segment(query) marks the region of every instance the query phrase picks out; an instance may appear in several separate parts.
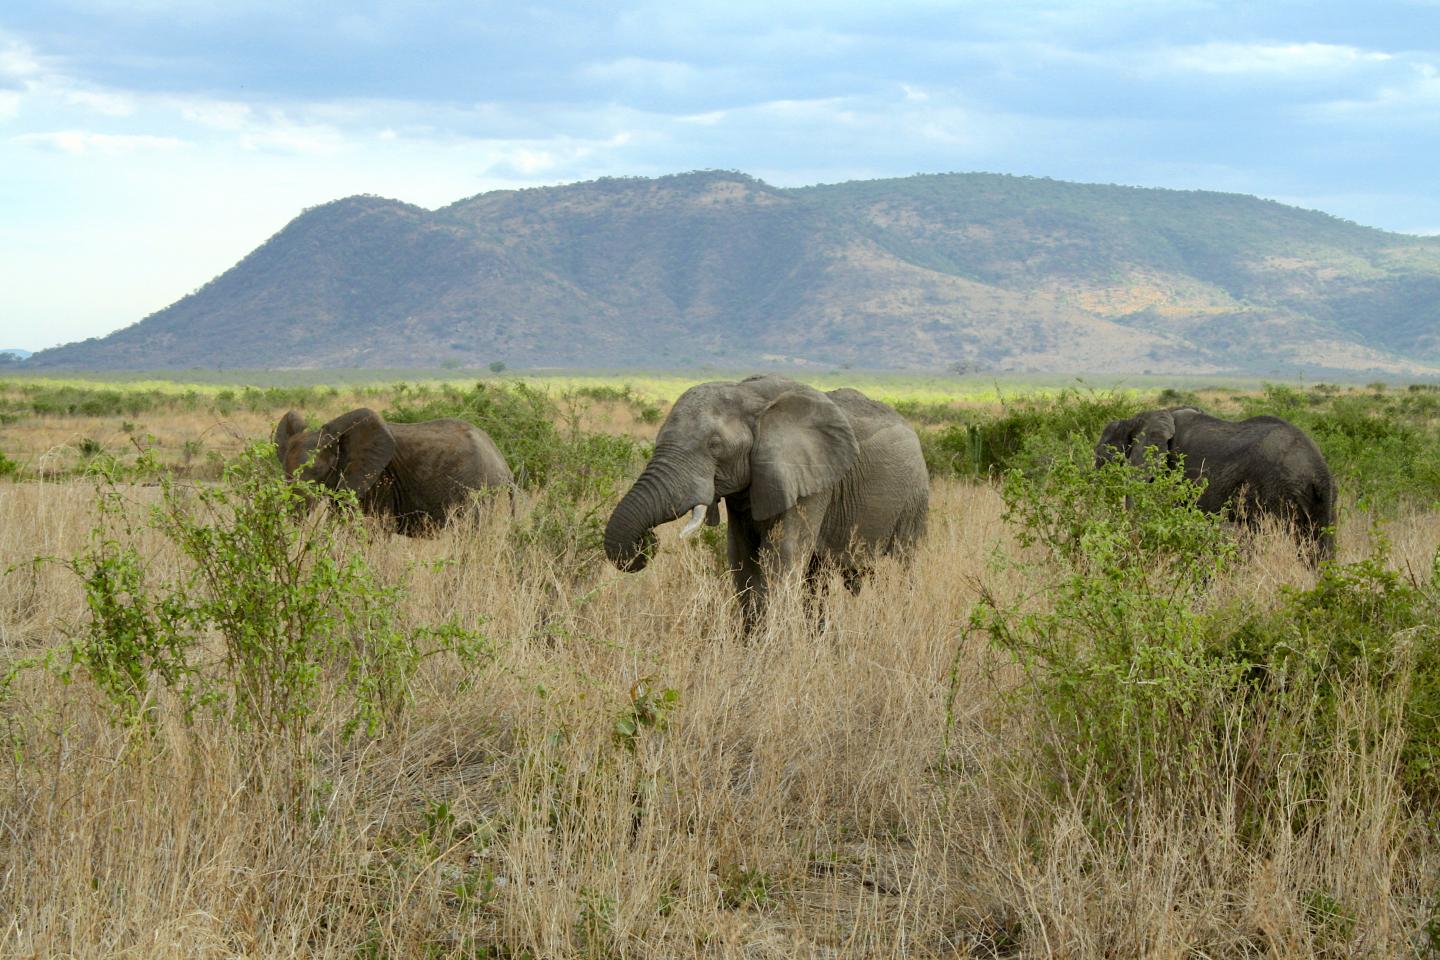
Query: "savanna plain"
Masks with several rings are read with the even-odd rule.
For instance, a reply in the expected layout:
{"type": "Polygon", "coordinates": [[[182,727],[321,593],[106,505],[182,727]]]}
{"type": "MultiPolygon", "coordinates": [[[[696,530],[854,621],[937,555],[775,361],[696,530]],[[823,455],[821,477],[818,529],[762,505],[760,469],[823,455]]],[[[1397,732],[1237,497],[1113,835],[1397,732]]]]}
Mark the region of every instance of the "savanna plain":
{"type": "Polygon", "coordinates": [[[742,636],[716,528],[682,541],[670,528],[646,571],[624,575],[605,563],[598,535],[684,381],[591,378],[269,386],[7,379],[0,393],[0,955],[88,957],[598,958],[603,957],[1440,957],[1440,390],[1396,385],[979,389],[856,378],[848,382],[897,406],[920,432],[933,479],[928,533],[909,564],[884,560],[856,596],[834,583],[817,620],[790,583],[753,636],[742,636]],[[1092,445],[1107,419],[1182,402],[1228,417],[1277,412],[1311,432],[1341,486],[1337,558],[1315,571],[1274,523],[1248,535],[1194,509],[1195,489],[1174,474],[1092,469],[1092,445]],[[289,408],[318,423],[363,404],[395,420],[461,415],[489,431],[521,478],[515,498],[496,496],[430,538],[400,538],[375,519],[283,483],[267,438],[289,408]]]}

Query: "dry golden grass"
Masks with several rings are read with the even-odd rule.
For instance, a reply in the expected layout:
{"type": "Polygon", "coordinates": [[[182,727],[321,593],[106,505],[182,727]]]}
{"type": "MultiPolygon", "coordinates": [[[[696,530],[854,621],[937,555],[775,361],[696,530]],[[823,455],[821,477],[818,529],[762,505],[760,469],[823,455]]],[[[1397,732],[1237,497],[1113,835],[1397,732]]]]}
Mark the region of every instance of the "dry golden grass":
{"type": "MultiPolygon", "coordinates": [[[[87,957],[1204,957],[1417,956],[1440,869],[1435,829],[1408,814],[1392,780],[1394,736],[1380,728],[1332,765],[1320,797],[1294,785],[1293,805],[1325,805],[1301,830],[1284,821],[1260,825],[1263,842],[1242,842],[1233,795],[1246,785],[1198,770],[1181,803],[1148,806],[1126,842],[1091,834],[1081,813],[1047,796],[1002,694],[1019,679],[965,624],[981,585],[1005,599],[1025,596],[1035,586],[990,560],[1013,546],[992,487],[947,481],[934,484],[930,532],[912,568],[885,563],[858,597],[833,589],[824,627],[812,629],[792,588],[757,637],[742,639],[713,552],[664,530],[662,555],[637,576],[598,566],[578,578],[507,536],[516,519],[499,512],[461,523],[426,541],[377,534],[366,555],[388,581],[404,584],[406,622],[476,624],[496,644],[494,662],[476,666],[439,658],[423,667],[404,723],[379,740],[341,742],[338,722],[326,723],[313,744],[318,780],[295,780],[285,755],[259,755],[243,734],[209,720],[191,730],[170,720],[152,738],[113,728],[88,684],[27,673],[0,706],[7,743],[0,757],[0,955],[87,957]],[[639,683],[680,691],[666,729],[642,729],[631,752],[612,733],[639,683]],[[1315,920],[1315,890],[1345,905],[1347,928],[1315,920]]],[[[0,486],[0,662],[9,663],[59,642],[85,615],[79,583],[58,565],[29,563],[35,555],[67,556],[84,546],[94,519],[92,486],[69,480],[0,486]]],[[[1280,587],[1313,577],[1273,532],[1256,542],[1242,565],[1211,589],[1215,601],[1273,605],[1280,587]]],[[[1440,538],[1440,514],[1426,511],[1387,524],[1397,564],[1426,571],[1440,538]]],[[[1369,530],[1347,519],[1339,538],[1345,558],[1363,555],[1369,530]]],[[[1357,735],[1384,712],[1357,699],[1345,712],[1357,735]]],[[[145,544],[154,570],[173,569],[180,560],[160,541],[145,544]]],[[[279,412],[237,421],[239,434],[266,436],[279,412]]],[[[65,428],[37,422],[41,445],[65,428]]],[[[137,512],[155,492],[132,490],[137,512]]],[[[171,424],[178,439],[197,425],[171,424]]]]}
{"type": "MultiPolygon", "coordinates": [[[[225,415],[204,407],[153,410],[133,415],[30,415],[8,424],[0,418],[0,452],[25,467],[29,475],[60,477],[82,471],[89,458],[85,451],[87,442],[123,464],[132,464],[142,449],[151,451],[186,476],[204,479],[218,478],[223,463],[256,439],[272,435],[285,407],[261,411],[237,409],[225,415]]],[[[657,425],[644,423],[632,406],[621,402],[562,401],[562,412],[583,430],[603,430],[649,440],[654,436],[657,425]]],[[[394,398],[350,391],[340,391],[319,397],[317,406],[303,409],[313,427],[361,405],[383,410],[394,398]]]]}

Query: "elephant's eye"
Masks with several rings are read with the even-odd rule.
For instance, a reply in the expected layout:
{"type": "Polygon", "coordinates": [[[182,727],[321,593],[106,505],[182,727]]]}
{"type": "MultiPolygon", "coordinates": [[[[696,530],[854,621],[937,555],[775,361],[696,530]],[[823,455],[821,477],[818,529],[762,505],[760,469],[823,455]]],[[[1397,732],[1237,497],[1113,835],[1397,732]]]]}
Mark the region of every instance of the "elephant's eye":
{"type": "Polygon", "coordinates": [[[722,436],[717,432],[711,434],[707,441],[707,451],[712,455],[718,456],[723,450],[724,444],[722,436]]]}

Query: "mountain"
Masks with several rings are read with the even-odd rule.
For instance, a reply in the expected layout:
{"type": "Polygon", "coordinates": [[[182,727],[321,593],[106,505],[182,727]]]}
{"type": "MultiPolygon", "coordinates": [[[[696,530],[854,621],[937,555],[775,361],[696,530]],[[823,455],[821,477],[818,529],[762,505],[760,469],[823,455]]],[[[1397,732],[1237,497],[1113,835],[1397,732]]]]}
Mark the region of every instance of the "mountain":
{"type": "Polygon", "coordinates": [[[656,178],[605,179],[563,186],[483,193],[435,211],[365,195],[309,209],[231,269],[180,301],[113,335],[39,352],[26,366],[84,368],[477,366],[500,360],[513,367],[836,366],[1011,371],[1172,372],[1440,373],[1440,239],[1386,233],[1320,213],[1241,195],[1086,184],[992,174],[948,174],[781,189],[740,173],[707,171],[656,178]]]}

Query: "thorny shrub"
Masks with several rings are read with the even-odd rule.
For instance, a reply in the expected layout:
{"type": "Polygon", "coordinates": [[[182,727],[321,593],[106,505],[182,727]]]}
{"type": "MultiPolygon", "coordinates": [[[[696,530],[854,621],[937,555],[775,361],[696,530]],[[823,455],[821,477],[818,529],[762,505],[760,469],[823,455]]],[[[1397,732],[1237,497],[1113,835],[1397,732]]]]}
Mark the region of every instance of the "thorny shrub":
{"type": "Polygon", "coordinates": [[[1252,827],[1283,818],[1299,830],[1324,804],[1294,802],[1294,794],[1319,798],[1338,757],[1355,750],[1382,757],[1381,744],[1397,744],[1390,773],[1423,819],[1440,820],[1440,553],[1425,580],[1392,570],[1383,537],[1372,555],[1351,564],[1325,563],[1313,588],[1285,588],[1277,605],[1262,610],[1209,603],[1208,587],[1235,564],[1236,545],[1219,517],[1196,508],[1201,489],[1154,454],[1142,471],[1118,461],[1092,469],[1088,448],[1076,443],[1041,476],[1013,469],[1003,480],[1006,511],[1022,550],[996,562],[1024,568],[1047,603],[1024,599],[1006,604],[983,592],[970,622],[1021,667],[1024,681],[1013,693],[1035,742],[1026,752],[1050,792],[1085,812],[1095,829],[1124,832],[1142,809],[1184,801],[1192,777],[1222,777],[1244,784],[1239,822],[1252,827]]]}
{"type": "Polygon", "coordinates": [[[1002,484],[1007,521],[1014,525],[1023,552],[1005,562],[1025,567],[1052,603],[1005,603],[984,592],[970,621],[1023,667],[1026,681],[1019,694],[1040,709],[1037,748],[1055,775],[1051,787],[1071,801],[1089,805],[1094,816],[1126,820],[1134,804],[1184,781],[1193,759],[1188,748],[1196,727],[1209,721],[1215,693],[1228,681],[1216,674],[1203,627],[1191,608],[1209,580],[1229,564],[1236,553],[1218,518],[1197,509],[1201,489],[1154,455],[1143,472],[1116,461],[1094,471],[1086,450],[1076,446],[1042,477],[1012,469],[1002,484]]]}
{"type": "Polygon", "coordinates": [[[64,563],[83,583],[89,618],[76,628],[58,666],[66,679],[81,671],[104,693],[118,722],[131,725],[155,720],[161,708],[156,686],[174,694],[186,723],[203,710],[261,735],[301,739],[315,715],[330,703],[349,714],[345,729],[379,734],[406,702],[410,678],[425,657],[448,649],[471,661],[487,653],[484,638],[451,625],[405,631],[398,622],[398,590],[379,581],[360,548],[369,537],[352,495],[280,476],[271,445],[259,442],[230,464],[217,485],[185,485],[157,470],[161,501],[147,510],[136,509],[127,488],[102,475],[98,497],[99,518],[88,547],[64,563]],[[169,542],[184,560],[172,575],[156,575],[143,558],[141,540],[148,530],[169,542]]]}
{"type": "Polygon", "coordinates": [[[625,437],[586,433],[578,428],[578,410],[563,411],[555,399],[544,390],[519,381],[506,384],[481,382],[467,391],[445,384],[438,388],[398,386],[393,406],[384,412],[385,419],[397,422],[414,422],[444,417],[455,417],[472,423],[487,432],[508,461],[521,488],[542,489],[555,481],[573,486],[576,472],[589,479],[627,474],[642,457],[641,445],[625,437]]]}
{"type": "MultiPolygon", "coordinates": [[[[1385,541],[1376,535],[1378,545],[1371,555],[1351,564],[1325,564],[1317,583],[1309,590],[1283,589],[1283,602],[1272,611],[1235,613],[1238,623],[1218,614],[1213,625],[1215,657],[1224,662],[1242,666],[1252,692],[1284,707],[1275,713],[1287,721],[1270,725],[1265,732],[1266,753],[1304,758],[1346,745],[1334,741],[1341,709],[1359,690],[1390,698],[1398,715],[1392,718],[1401,740],[1398,775],[1411,799],[1440,813],[1440,591],[1440,553],[1436,554],[1428,584],[1406,578],[1387,565],[1385,541]]],[[[1305,774],[1315,779],[1324,772],[1314,768],[1305,774]]]]}
{"type": "Polygon", "coordinates": [[[1070,441],[1075,436],[1097,438],[1107,422],[1133,415],[1142,405],[1139,399],[1118,393],[1064,391],[1053,397],[1025,397],[1008,402],[999,416],[963,413],[961,422],[953,422],[938,431],[923,431],[920,435],[928,469],[933,476],[964,475],[981,477],[1019,467],[1032,469],[1040,440],[1052,444],[1070,441]]]}

